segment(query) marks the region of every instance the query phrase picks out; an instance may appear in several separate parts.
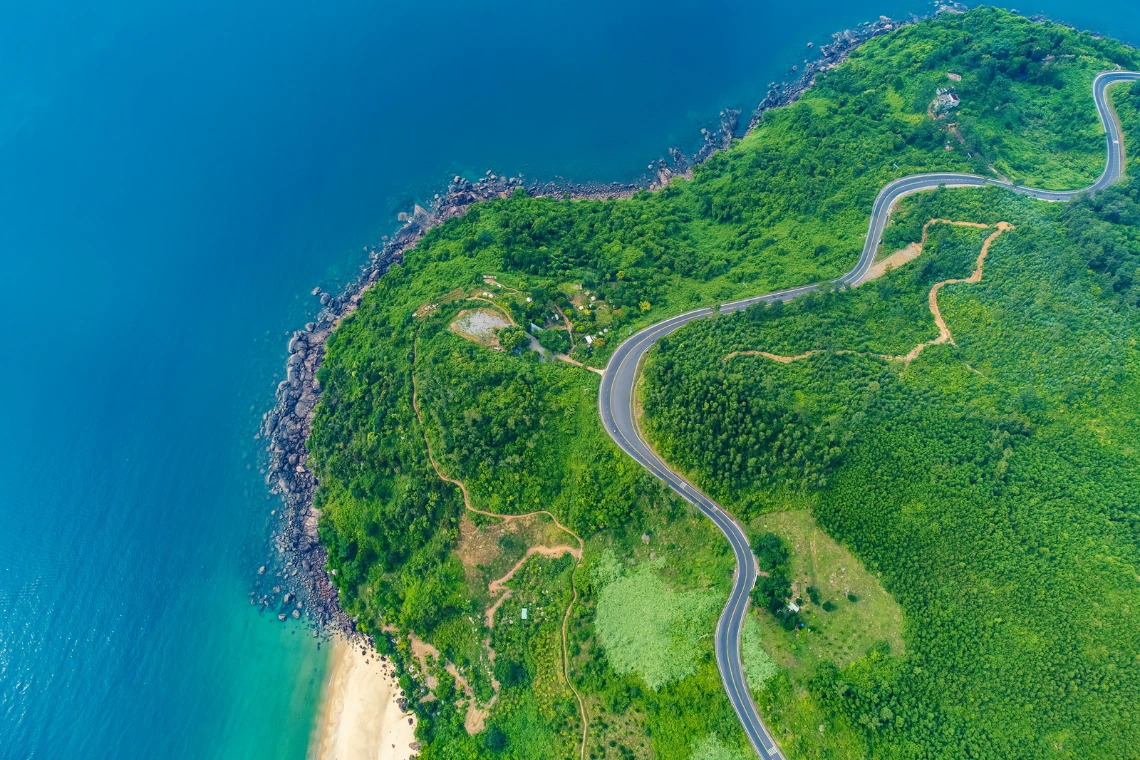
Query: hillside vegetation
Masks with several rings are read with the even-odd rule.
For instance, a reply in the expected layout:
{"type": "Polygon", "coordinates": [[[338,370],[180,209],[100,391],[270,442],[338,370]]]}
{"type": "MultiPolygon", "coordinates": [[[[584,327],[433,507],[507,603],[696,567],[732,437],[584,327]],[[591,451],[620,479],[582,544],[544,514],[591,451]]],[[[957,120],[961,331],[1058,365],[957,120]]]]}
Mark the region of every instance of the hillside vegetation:
{"type": "MultiPolygon", "coordinates": [[[[936,169],[970,170],[1058,188],[1088,184],[1102,169],[1103,141],[1090,93],[1096,72],[1136,62],[1136,53],[1113,42],[985,9],[911,26],[867,43],[790,107],[767,113],[755,132],[660,192],[614,201],[535,200],[522,194],[483,204],[432,230],[372,289],[332,336],[319,378],[323,391],[308,445],[319,482],[320,534],[343,606],[399,663],[427,758],[577,758],[583,735],[588,758],[748,757],[747,742],[722,688],[709,634],[731,583],[733,558],[719,533],[615,447],[598,422],[598,375],[555,354],[597,367],[630,331],[686,308],[835,276],[855,263],[879,186],[898,176],[936,169]],[[957,111],[936,118],[928,109],[937,89],[948,85],[962,97],[957,111]],[[411,632],[440,651],[438,660],[414,657],[411,632]],[[519,563],[506,600],[490,586],[519,563]],[[546,512],[525,527],[494,517],[546,512]]],[[[992,732],[1018,722],[986,703],[1002,719],[990,724],[963,715],[987,670],[1047,690],[1055,681],[1027,664],[1010,673],[996,652],[984,648],[982,617],[936,615],[937,629],[916,599],[938,598],[949,572],[956,592],[984,586],[1003,560],[992,551],[943,567],[961,548],[947,540],[935,556],[906,554],[881,523],[899,504],[888,487],[872,512],[859,508],[853,452],[883,408],[918,415],[942,390],[933,379],[914,392],[897,370],[872,357],[823,355],[768,372],[755,356],[731,360],[750,380],[738,386],[767,429],[785,431],[777,448],[758,427],[753,441],[715,438],[717,449],[684,425],[729,424],[719,398],[706,409],[684,368],[719,373],[720,347],[767,348],[744,334],[760,325],[792,325],[809,307],[792,304],[785,316],[753,313],[688,329],[654,359],[646,408],[663,449],[693,473],[743,514],[756,515],[778,502],[812,506],[820,525],[876,574],[905,611],[905,661],[873,647],[840,671],[821,662],[809,687],[769,656],[751,625],[749,679],[763,702],[783,711],[785,727],[820,716],[810,731],[784,737],[792,757],[828,750],[854,756],[868,742],[890,754],[937,757],[963,745],[997,758],[992,732]],[[925,704],[951,621],[962,628],[945,694],[964,695],[946,707],[925,704]],[[733,480],[699,466],[722,456],[733,458],[733,480]],[[898,577],[933,566],[920,586],[899,588],[898,577]],[[659,397],[665,382],[681,392],[673,403],[659,397]],[[754,457],[768,473],[749,482],[754,457]],[[717,331],[744,324],[739,340],[717,331]],[[837,383],[824,394],[813,377],[837,383]]],[[[957,231],[935,241],[937,267],[909,286],[896,274],[855,294],[811,300],[818,319],[784,341],[864,348],[924,335],[919,289],[968,258],[977,241],[957,231]],[[875,315],[860,336],[854,302],[875,315]]],[[[1128,308],[1134,249],[1123,243],[1104,248],[1077,280],[1093,278],[1120,315],[1128,308]]],[[[1057,226],[1078,220],[997,194],[984,195],[989,221],[1003,204],[1057,226]]],[[[1129,229],[1093,203],[1084,205],[1083,240],[1095,247],[1102,229],[1129,229]]],[[[1081,395],[1084,377],[1068,378],[1061,355],[1031,360],[1035,384],[1057,373],[1081,395]]],[[[1081,719],[1060,708],[1039,718],[1064,733],[1106,716],[1094,704],[1081,719]]],[[[1086,651],[1053,633],[1037,642],[1051,658],[1077,663],[1086,651]]],[[[1050,569],[1064,551],[1047,530],[1028,557],[1050,569]]],[[[1004,449],[1015,447],[978,420],[960,432],[1004,449]]],[[[1119,406],[1096,424],[1115,437],[1126,415],[1119,406]]],[[[1039,621],[1069,620],[1052,601],[1042,601],[1039,621]]],[[[1047,599],[1073,601],[1085,585],[1077,573],[1070,589],[1047,599]]],[[[975,368],[1000,377],[1000,364],[977,358],[975,368]]],[[[957,319],[957,291],[946,293],[947,318],[957,319]]],[[[950,348],[913,363],[907,379],[950,348]]],[[[1055,403],[1043,385],[1029,405],[1055,403]]],[[[1083,330],[1077,315],[1057,330],[1083,330]]],[[[1033,438],[1011,422],[1005,435],[1033,438]]],[[[1119,717],[1132,705],[1109,698],[1119,717]]],[[[1036,234],[1017,217],[1017,236],[1036,234]]]]}
{"type": "MultiPolygon", "coordinates": [[[[959,275],[967,253],[979,249],[978,231],[953,227],[905,268],[858,289],[694,324],[663,343],[646,370],[645,410],[659,449],[742,515],[806,501],[822,528],[853,551],[901,605],[906,621],[906,654],[888,649],[845,666],[841,649],[785,693],[760,695],[778,724],[808,707],[860,728],[870,749],[882,756],[1136,757],[1140,683],[1131,675],[1140,656],[1140,467],[1135,412],[1139,384],[1136,264],[1140,262],[1140,182],[1133,180],[1070,206],[1049,205],[997,191],[941,191],[905,201],[897,222],[900,232],[933,217],[1015,225],[993,243],[981,282],[943,288],[938,302],[956,343],[929,347],[910,364],[878,357],[877,352],[899,353],[937,334],[925,297],[934,282],[959,275]],[[812,355],[788,365],[749,353],[725,362],[721,357],[741,349],[812,355]],[[781,446],[783,469],[768,467],[772,445],[781,446]],[[911,326],[889,307],[895,302],[910,309],[911,326]]],[[[805,737],[788,735],[787,744],[804,747],[805,737]]]]}

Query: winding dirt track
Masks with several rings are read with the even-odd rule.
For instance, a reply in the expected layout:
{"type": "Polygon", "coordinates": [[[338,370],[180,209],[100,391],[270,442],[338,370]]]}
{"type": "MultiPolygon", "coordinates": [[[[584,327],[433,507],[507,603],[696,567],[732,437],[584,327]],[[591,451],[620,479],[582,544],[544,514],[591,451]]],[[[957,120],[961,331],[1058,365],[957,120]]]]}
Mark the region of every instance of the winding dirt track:
{"type": "MultiPolygon", "coordinates": [[[[921,342],[905,355],[893,355],[859,352],[851,350],[834,350],[837,355],[859,354],[872,356],[889,361],[901,361],[908,366],[927,346],[946,344],[956,345],[937,304],[937,294],[943,286],[954,284],[976,284],[982,280],[985,259],[994,240],[1004,232],[1015,229],[1013,225],[1003,221],[993,225],[997,230],[985,239],[973,271],[969,277],[944,280],[933,284],[928,296],[928,305],[939,331],[939,336],[931,341],[921,342]]],[[[822,349],[813,349],[797,355],[781,355],[759,350],[732,351],[721,359],[722,364],[740,356],[760,356],[776,362],[786,364],[806,359],[826,352],[822,349]]],[[[943,224],[984,229],[989,229],[990,225],[941,219],[933,219],[924,224],[921,243],[913,243],[904,250],[909,254],[912,245],[920,252],[927,242],[928,228],[933,224],[943,224]]],[[[866,282],[886,273],[885,269],[862,281],[866,282]]],[[[919,254],[908,255],[908,262],[919,254]]],[[[875,265],[875,271],[885,261],[875,265]]]]}
{"type": "MultiPolygon", "coordinates": [[[[1014,229],[1013,225],[1003,221],[996,224],[996,231],[987,237],[977,259],[975,269],[968,278],[942,280],[933,286],[928,297],[929,307],[940,333],[934,340],[919,344],[906,355],[899,357],[889,357],[895,359],[900,359],[908,365],[928,346],[948,343],[955,345],[949,329],[940,311],[937,300],[939,290],[946,285],[957,284],[976,284],[982,280],[985,259],[994,240],[1005,232],[1014,229]]],[[[973,226],[972,223],[956,222],[949,222],[945,220],[932,220],[932,222],[973,226]]],[[[925,242],[927,228],[931,222],[924,226],[923,241],[925,242]]]]}
{"type": "MultiPolygon", "coordinates": [[[[552,556],[542,550],[556,551],[564,549],[560,554],[571,553],[577,560],[573,573],[581,567],[584,543],[580,536],[560,523],[555,515],[544,509],[516,515],[493,513],[473,507],[466,486],[460,481],[445,475],[433,453],[418,401],[418,390],[415,380],[415,366],[418,353],[418,336],[413,348],[412,370],[411,374],[413,408],[422,431],[429,460],[440,479],[459,488],[467,511],[509,522],[538,515],[548,516],[557,528],[576,540],[577,547],[531,547],[525,556],[506,576],[491,584],[505,584],[531,555],[537,552],[552,556]]],[[[585,760],[588,731],[588,718],[584,701],[570,678],[567,633],[569,617],[578,599],[578,593],[572,576],[572,599],[565,612],[561,627],[561,636],[563,663],[563,678],[578,702],[582,724],[582,735],[580,747],[580,760],[585,760]]],[[[492,620],[494,612],[510,594],[510,590],[502,586],[507,592],[495,602],[488,615],[492,620]]],[[[492,701],[497,698],[497,692],[492,701]]]]}
{"type": "MultiPolygon", "coordinates": [[[[786,301],[820,289],[825,283],[815,283],[712,307],[703,307],[656,323],[631,336],[616,349],[604,373],[599,396],[599,411],[606,431],[625,452],[713,521],[729,540],[735,554],[737,569],[728,601],[717,627],[715,639],[716,657],[726,692],[757,754],[766,760],[784,757],[759,715],[745,681],[741,659],[740,637],[756,575],[756,565],[745,530],[732,515],[669,467],[642,436],[634,409],[636,385],[642,360],[656,341],[696,319],[740,311],[761,302],[786,301]]],[[[976,175],[952,173],[929,173],[900,178],[887,184],[876,197],[862,254],[852,270],[826,285],[844,287],[854,286],[865,280],[871,268],[893,205],[904,196],[941,187],[1000,187],[1045,201],[1068,201],[1088,192],[1101,190],[1119,179],[1124,166],[1123,139],[1118,121],[1106,99],[1106,88],[1114,83],[1140,80],[1140,73],[1118,71],[1101,73],[1093,82],[1093,98],[1106,134],[1107,152],[1105,169],[1099,179],[1087,188],[1073,191],[1038,190],[976,175]]]]}

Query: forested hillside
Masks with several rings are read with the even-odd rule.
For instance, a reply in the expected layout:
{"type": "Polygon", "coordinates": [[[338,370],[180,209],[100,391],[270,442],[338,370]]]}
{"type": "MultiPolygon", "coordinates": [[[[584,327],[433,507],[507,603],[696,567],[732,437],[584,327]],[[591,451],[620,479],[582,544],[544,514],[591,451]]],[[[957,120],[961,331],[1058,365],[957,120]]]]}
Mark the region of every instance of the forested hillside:
{"type": "MultiPolygon", "coordinates": [[[[860,726],[876,756],[1137,757],[1140,682],[1133,675],[1140,652],[1140,436],[1136,427],[1140,283],[1133,283],[1140,256],[1140,182],[1134,180],[1068,207],[1031,201],[998,191],[942,191],[905,202],[892,238],[902,241],[932,217],[1016,226],[993,242],[980,282],[943,288],[938,303],[956,344],[929,346],[909,364],[897,358],[938,333],[925,298],[935,282],[969,273],[985,230],[945,226],[913,263],[861,288],[694,324],[663,343],[646,370],[645,416],[661,451],[746,517],[790,503],[807,503],[823,528],[873,569],[900,604],[907,622],[906,655],[873,658],[843,667],[821,666],[799,684],[823,710],[860,726]],[[747,351],[809,356],[786,364],[747,351]]],[[[798,711],[791,688],[780,697],[761,694],[775,720],[798,711]]]]}
{"type": "MultiPolygon", "coordinates": [[[[427,758],[554,758],[587,757],[740,758],[750,751],[719,679],[710,635],[730,585],[733,559],[721,535],[621,452],[603,431],[597,415],[598,367],[630,331],[686,308],[837,276],[856,262],[875,193],[891,178],[939,168],[973,171],[1059,189],[1087,184],[1103,169],[1103,138],[1090,92],[1096,72],[1140,61],[1120,44],[984,8],[918,24],[868,42],[790,107],[769,112],[752,134],[660,192],[612,202],[513,197],[482,204],[429,232],[367,295],[329,340],[308,459],[319,479],[320,534],[343,606],[399,663],[427,758]],[[932,111],[936,91],[949,86],[961,97],[952,113],[932,111]]],[[[993,248],[998,263],[1013,245],[1035,253],[1048,280],[1030,279],[1054,344],[1073,347],[1094,312],[1096,358],[1072,375],[1073,352],[1026,353],[1030,333],[955,332],[958,348],[936,347],[904,371],[875,357],[833,351],[902,352],[929,333],[924,290],[933,280],[968,273],[980,239],[972,232],[938,229],[920,260],[865,288],[692,327],[663,347],[647,375],[646,412],[665,453],[746,517],[785,505],[808,505],[869,585],[874,574],[905,611],[905,660],[872,649],[841,670],[819,666],[808,685],[764,653],[764,629],[749,629],[750,682],[784,727],[812,719],[812,731],[782,736],[790,756],[857,756],[868,743],[888,756],[1006,755],[1014,737],[1045,726],[1064,749],[1079,728],[1092,748],[1114,747],[1094,721],[1133,714],[1125,662],[1098,648],[1128,615],[1127,585],[1108,571],[1130,566],[1117,547],[1128,520],[1129,491],[1098,491],[1098,510],[1065,506],[1063,492],[1041,497],[1049,512],[1008,495],[1034,493],[1058,456],[1069,469],[1050,483],[1064,490],[1104,483],[1096,467],[1101,445],[1129,440],[1116,360],[1131,350],[1115,330],[1131,323],[1134,238],[1124,222],[1134,197],[1120,191],[1066,211],[987,191],[969,198],[936,194],[910,205],[891,241],[902,242],[934,212],[1018,225],[993,248]],[[984,502],[1029,536],[1016,565],[1003,564],[1008,540],[994,514],[988,542],[975,537],[977,493],[997,494],[988,478],[1000,468],[1009,503],[984,502]],[[806,361],[768,367],[755,355],[720,361],[731,350],[794,351],[824,349],[806,361]],[[1064,268],[1047,258],[1067,231],[1099,251],[1064,268]],[[1085,427],[1053,407],[1092,403],[1086,378],[1095,376],[1103,415],[1085,427]],[[873,502],[854,463],[865,449],[870,467],[890,474],[873,502]],[[906,437],[919,430],[907,414],[954,440],[919,444],[906,437]],[[1051,316],[1054,284],[1087,300],[1051,316]],[[936,516],[947,540],[938,543],[913,513],[936,516]],[[903,485],[924,490],[921,510],[896,497],[903,485]],[[970,339],[989,341],[985,350],[961,370],[970,339]],[[937,501],[951,483],[965,483],[950,506],[937,501]],[[1000,676],[1013,685],[984,694],[979,685],[1000,676]],[[915,528],[904,536],[891,516],[904,511],[915,528]],[[1031,369],[996,359],[998,346],[1031,369]],[[946,705],[929,696],[944,677],[946,705]],[[975,399],[975,385],[1003,388],[975,399]],[[1018,701],[1027,682],[1037,696],[1018,701]]],[[[981,286],[1001,286],[999,263],[981,286]]]]}

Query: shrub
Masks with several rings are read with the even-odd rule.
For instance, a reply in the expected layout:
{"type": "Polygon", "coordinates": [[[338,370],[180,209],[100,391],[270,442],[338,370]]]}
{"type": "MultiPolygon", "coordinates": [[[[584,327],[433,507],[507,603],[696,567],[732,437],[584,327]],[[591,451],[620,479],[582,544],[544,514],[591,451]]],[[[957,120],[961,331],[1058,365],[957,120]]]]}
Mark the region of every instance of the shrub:
{"type": "Polygon", "coordinates": [[[536,332],[535,335],[540,345],[547,350],[559,354],[564,354],[568,352],[570,348],[570,344],[568,335],[566,331],[562,329],[544,329],[536,332]]]}
{"type": "Polygon", "coordinates": [[[507,739],[506,735],[501,729],[496,726],[492,726],[486,732],[484,739],[484,747],[488,750],[494,752],[501,752],[507,747],[507,739]]]}
{"type": "Polygon", "coordinates": [[[598,638],[614,671],[620,674],[637,672],[651,689],[658,690],[667,684],[684,679],[696,672],[700,637],[714,625],[718,610],[718,598],[715,593],[704,591],[675,592],[648,566],[604,585],[599,593],[596,620],[598,638]]]}
{"type": "Polygon", "coordinates": [[[508,327],[500,328],[496,333],[499,343],[505,352],[512,353],[526,349],[529,344],[529,336],[523,328],[518,326],[510,326],[508,327]]]}
{"type": "Polygon", "coordinates": [[[786,564],[789,558],[789,553],[782,539],[777,535],[771,532],[765,532],[755,537],[752,542],[752,550],[757,557],[761,570],[769,571],[786,564]]]}

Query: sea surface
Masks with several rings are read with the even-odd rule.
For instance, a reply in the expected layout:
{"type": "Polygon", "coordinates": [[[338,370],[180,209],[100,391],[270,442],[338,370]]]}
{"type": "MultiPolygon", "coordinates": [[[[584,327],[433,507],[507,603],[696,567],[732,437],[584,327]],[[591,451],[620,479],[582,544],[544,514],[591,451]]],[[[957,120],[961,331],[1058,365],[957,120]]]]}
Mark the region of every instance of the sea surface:
{"type": "MultiPolygon", "coordinates": [[[[674,2],[670,0],[437,0],[433,2],[15,0],[0,4],[0,645],[0,758],[304,758],[320,693],[327,653],[300,626],[260,614],[247,601],[252,579],[268,553],[269,511],[279,506],[266,492],[257,427],[284,369],[286,335],[316,312],[311,288],[335,289],[357,273],[366,246],[394,229],[396,212],[431,198],[453,174],[520,173],[532,179],[633,180],[672,144],[694,150],[703,127],[726,105],[751,109],[767,88],[833,32],[878,16],[929,12],[930,5],[904,0],[674,2]]],[[[1140,2],[1040,0],[1023,7],[1140,44],[1140,2]]]]}

